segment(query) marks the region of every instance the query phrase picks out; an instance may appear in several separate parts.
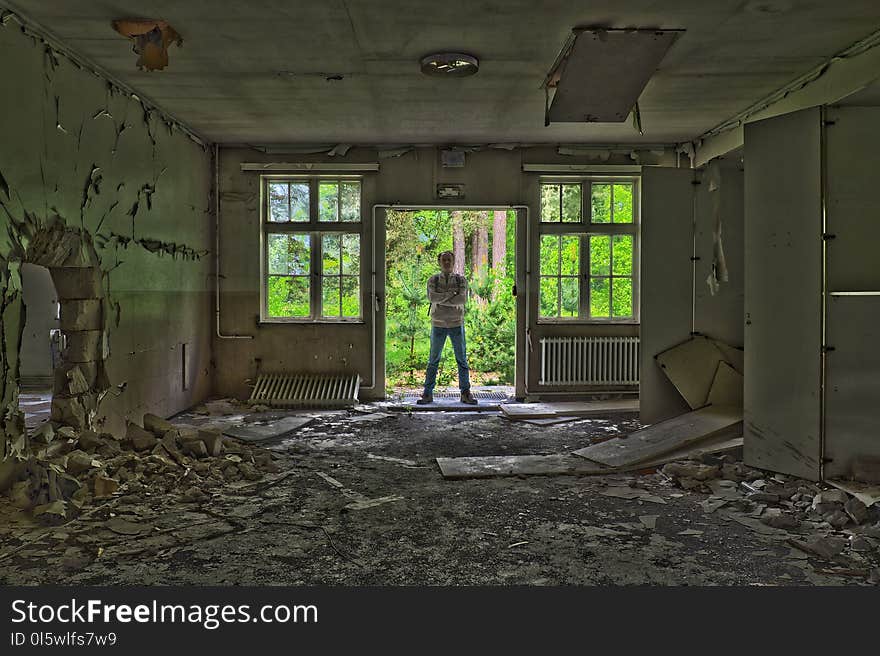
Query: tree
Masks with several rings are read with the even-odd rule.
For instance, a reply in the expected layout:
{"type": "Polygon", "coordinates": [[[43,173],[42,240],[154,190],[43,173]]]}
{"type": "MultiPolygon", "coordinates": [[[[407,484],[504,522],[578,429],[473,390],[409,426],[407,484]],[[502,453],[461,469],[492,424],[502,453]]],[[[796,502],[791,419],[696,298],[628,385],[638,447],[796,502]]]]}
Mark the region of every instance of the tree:
{"type": "Polygon", "coordinates": [[[464,276],[465,269],[465,244],[464,221],[463,213],[460,211],[452,211],[452,217],[453,239],[453,252],[455,261],[454,266],[454,272],[464,276]]]}
{"type": "MultiPolygon", "coordinates": [[[[495,210],[493,218],[492,239],[492,267],[496,282],[502,283],[506,276],[507,238],[507,210],[495,210]]],[[[498,293],[501,288],[501,284],[496,284],[493,289],[492,300],[497,300],[498,293]]]]}

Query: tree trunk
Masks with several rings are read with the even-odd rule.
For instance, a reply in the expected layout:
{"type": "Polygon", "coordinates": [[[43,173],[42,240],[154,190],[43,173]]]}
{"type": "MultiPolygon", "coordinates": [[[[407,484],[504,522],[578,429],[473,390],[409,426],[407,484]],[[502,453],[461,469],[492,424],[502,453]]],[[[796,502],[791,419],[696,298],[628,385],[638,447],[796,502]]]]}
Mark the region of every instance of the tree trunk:
{"type": "Polygon", "coordinates": [[[474,277],[477,278],[484,276],[488,263],[488,212],[476,212],[477,225],[473,235],[472,250],[472,269],[474,277]]]}
{"type": "Polygon", "coordinates": [[[497,299],[497,297],[502,288],[506,272],[506,266],[507,210],[494,210],[492,236],[493,240],[492,245],[492,267],[495,273],[496,284],[493,290],[493,300],[497,299]]]}
{"type": "Polygon", "coordinates": [[[453,251],[455,260],[454,267],[454,272],[464,276],[465,269],[465,238],[463,224],[463,219],[461,211],[452,211],[453,241],[453,251]]]}

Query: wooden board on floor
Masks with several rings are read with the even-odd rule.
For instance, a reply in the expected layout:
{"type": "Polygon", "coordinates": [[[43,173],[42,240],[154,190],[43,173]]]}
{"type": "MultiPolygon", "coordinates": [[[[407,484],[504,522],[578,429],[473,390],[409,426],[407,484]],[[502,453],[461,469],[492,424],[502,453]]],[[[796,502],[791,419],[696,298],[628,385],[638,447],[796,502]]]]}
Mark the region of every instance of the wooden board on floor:
{"type": "Polygon", "coordinates": [[[714,341],[702,336],[696,336],[683,343],[656,355],[656,360],[662,370],[692,409],[704,407],[719,363],[725,357],[714,341]]]}
{"type": "Polygon", "coordinates": [[[284,436],[313,421],[314,417],[304,416],[289,416],[266,424],[252,423],[235,426],[230,426],[223,429],[223,434],[247,442],[257,442],[284,436]]]}
{"type": "Polygon", "coordinates": [[[742,434],[742,409],[724,406],[709,406],[651,426],[635,432],[624,438],[617,438],[575,451],[574,454],[595,462],[613,467],[621,467],[649,461],[697,442],[721,435],[732,437],[742,434]]]}
{"type": "Polygon", "coordinates": [[[581,419],[581,417],[571,416],[559,416],[557,417],[553,417],[516,420],[525,423],[540,426],[557,425],[555,424],[565,423],[581,419]]]}
{"type": "Polygon", "coordinates": [[[548,455],[498,456],[443,458],[436,459],[444,479],[483,478],[526,475],[581,475],[610,473],[608,468],[569,454],[554,454],[548,455]]]}
{"type": "Polygon", "coordinates": [[[619,400],[580,402],[534,403],[512,404],[502,404],[499,409],[506,417],[516,420],[551,418],[567,416],[583,417],[600,416],[617,413],[633,413],[639,411],[639,403],[637,399],[623,399],[619,400]]]}
{"type": "Polygon", "coordinates": [[[657,459],[620,468],[612,468],[593,463],[572,454],[567,454],[441,458],[436,459],[444,478],[450,479],[487,478],[515,476],[544,475],[603,475],[657,467],[668,462],[729,450],[742,446],[743,441],[741,436],[733,438],[722,436],[671,452],[657,459]]]}
{"type": "Polygon", "coordinates": [[[708,404],[715,406],[723,405],[743,408],[743,376],[733,367],[723,360],[718,366],[707,400],[708,404]]]}

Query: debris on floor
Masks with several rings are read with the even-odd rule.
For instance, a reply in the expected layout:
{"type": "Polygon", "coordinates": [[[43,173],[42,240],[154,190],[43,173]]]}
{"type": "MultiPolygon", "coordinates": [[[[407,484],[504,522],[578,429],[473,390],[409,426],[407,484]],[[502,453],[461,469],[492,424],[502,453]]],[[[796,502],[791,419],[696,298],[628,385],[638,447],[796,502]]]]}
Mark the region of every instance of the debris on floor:
{"type": "Polygon", "coordinates": [[[290,416],[292,417],[271,418],[236,424],[223,429],[223,434],[247,442],[257,442],[286,436],[313,421],[313,417],[305,416],[290,416]]]}
{"type": "Polygon", "coordinates": [[[735,438],[742,435],[742,412],[740,408],[720,406],[709,406],[692,412],[655,424],[624,437],[616,438],[575,451],[575,455],[612,467],[623,467],[653,460],[673,451],[712,439],[723,438],[735,438]]]}
{"type": "Polygon", "coordinates": [[[639,404],[637,399],[624,399],[620,400],[577,402],[502,404],[500,410],[505,418],[516,420],[557,419],[571,417],[592,417],[605,416],[615,413],[625,413],[638,412],[639,404]]]}
{"type": "MultiPolygon", "coordinates": [[[[129,422],[124,437],[45,423],[32,438],[37,449],[29,460],[21,462],[8,494],[11,501],[17,508],[29,511],[43,522],[57,524],[76,516],[96,500],[108,499],[118,494],[153,495],[157,494],[176,495],[193,500],[200,498],[212,489],[237,480],[258,480],[267,472],[278,471],[274,455],[225,437],[217,430],[177,426],[155,415],[145,414],[142,426],[129,422]]],[[[227,406],[213,405],[214,410],[225,414],[227,406]]]]}

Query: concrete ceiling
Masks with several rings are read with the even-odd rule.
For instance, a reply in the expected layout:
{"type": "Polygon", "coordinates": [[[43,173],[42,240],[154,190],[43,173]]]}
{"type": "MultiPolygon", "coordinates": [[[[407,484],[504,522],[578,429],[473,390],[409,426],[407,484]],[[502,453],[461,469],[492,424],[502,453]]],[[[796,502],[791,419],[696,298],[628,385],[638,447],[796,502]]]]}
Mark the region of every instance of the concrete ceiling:
{"type": "Polygon", "coordinates": [[[52,32],[69,46],[137,90],[208,139],[223,143],[596,143],[669,143],[689,140],[711,128],[880,27],[880,3],[875,0],[607,0],[575,2],[568,0],[453,0],[422,2],[415,0],[253,0],[249,2],[222,0],[30,0],[7,3],[52,32]],[[621,124],[555,124],[544,128],[543,79],[573,26],[686,28],[645,89],[640,100],[644,136],[639,136],[628,122],[621,124]],[[184,38],[183,47],[171,46],[169,68],[160,72],[138,72],[129,42],[111,29],[112,19],[136,17],[167,19],[184,38]],[[470,79],[433,79],[420,74],[418,61],[424,54],[448,49],[473,53],[481,59],[481,71],[470,79]],[[326,81],[324,75],[343,75],[341,81],[326,81]]]}

